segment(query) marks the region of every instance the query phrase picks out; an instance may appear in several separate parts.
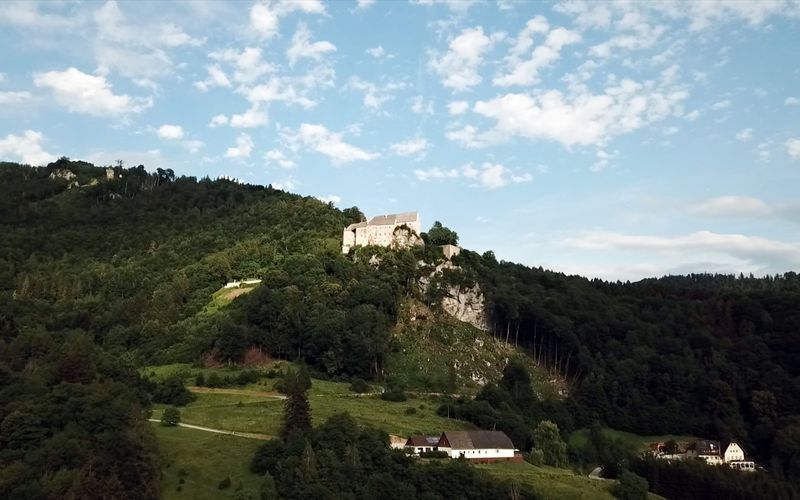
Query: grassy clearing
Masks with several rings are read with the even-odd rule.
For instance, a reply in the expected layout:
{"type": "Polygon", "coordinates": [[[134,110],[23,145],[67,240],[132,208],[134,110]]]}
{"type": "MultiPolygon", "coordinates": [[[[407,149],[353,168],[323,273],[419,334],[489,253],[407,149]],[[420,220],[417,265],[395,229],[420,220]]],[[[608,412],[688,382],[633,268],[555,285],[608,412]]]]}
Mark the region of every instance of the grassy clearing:
{"type": "Polygon", "coordinates": [[[551,467],[539,467],[526,463],[517,464],[513,463],[496,463],[476,466],[490,475],[503,481],[520,483],[531,487],[545,499],[572,500],[613,500],[610,490],[613,485],[613,481],[604,481],[592,480],[585,476],[576,474],[570,470],[551,467]]]}
{"type": "Polygon", "coordinates": [[[223,287],[213,293],[210,301],[199,314],[206,315],[213,315],[215,314],[228,305],[237,297],[250,292],[255,289],[257,285],[244,285],[238,288],[233,288],[227,289],[223,287]]]}
{"type": "MultiPolygon", "coordinates": [[[[436,434],[444,430],[455,430],[473,428],[468,423],[435,415],[438,404],[435,399],[411,398],[407,401],[395,403],[382,400],[376,395],[356,395],[350,392],[347,383],[325,381],[314,379],[309,394],[313,424],[317,425],[336,413],[347,412],[361,423],[371,425],[392,434],[407,436],[418,433],[436,434]]],[[[277,435],[280,429],[284,402],[268,394],[258,393],[265,388],[258,384],[251,384],[242,388],[216,389],[212,392],[195,392],[197,399],[181,409],[181,419],[185,423],[226,430],[277,435]]],[[[153,418],[159,419],[165,405],[154,405],[153,418]]]]}
{"type": "Polygon", "coordinates": [[[153,423],[164,461],[163,465],[162,492],[165,500],[180,499],[205,500],[236,497],[238,488],[239,494],[248,493],[247,498],[256,498],[261,481],[260,476],[250,473],[249,462],[256,449],[263,442],[255,440],[223,435],[176,427],[164,427],[153,423]],[[226,476],[231,478],[231,487],[224,490],[218,489],[218,485],[226,476]]]}
{"type": "MultiPolygon", "coordinates": [[[[679,435],[666,435],[644,436],[608,428],[603,428],[602,432],[608,439],[619,440],[629,448],[637,452],[649,449],[649,444],[657,442],[664,442],[673,439],[678,442],[695,441],[697,438],[691,436],[679,435]]],[[[580,429],[573,432],[569,438],[569,444],[582,450],[588,439],[589,433],[589,429],[580,429]]]]}

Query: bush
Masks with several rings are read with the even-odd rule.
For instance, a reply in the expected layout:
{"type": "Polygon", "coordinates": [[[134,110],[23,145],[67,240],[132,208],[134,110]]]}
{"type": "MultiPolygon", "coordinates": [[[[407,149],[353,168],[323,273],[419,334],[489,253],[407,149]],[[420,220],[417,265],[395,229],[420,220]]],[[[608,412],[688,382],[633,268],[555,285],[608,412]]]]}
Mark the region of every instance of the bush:
{"type": "Polygon", "coordinates": [[[189,391],[184,384],[183,380],[177,376],[173,376],[163,381],[156,382],[152,392],[152,399],[154,402],[179,406],[183,406],[194,400],[197,397],[189,391]]]}
{"type": "Polygon", "coordinates": [[[231,481],[230,477],[225,477],[218,485],[218,489],[223,490],[229,488],[231,485],[231,481]]]}
{"type": "Polygon", "coordinates": [[[407,415],[412,415],[417,413],[417,409],[413,407],[409,407],[408,409],[407,407],[404,413],[407,415]]]}
{"type": "Polygon", "coordinates": [[[354,378],[349,387],[349,391],[357,393],[367,393],[371,391],[371,387],[367,382],[360,378],[354,378]]]}
{"type": "Polygon", "coordinates": [[[541,449],[533,448],[526,458],[526,461],[536,466],[540,466],[544,464],[544,453],[541,449]]]}
{"type": "Polygon", "coordinates": [[[612,494],[617,498],[623,500],[646,500],[648,493],[648,484],[647,480],[632,472],[626,470],[621,473],[619,477],[619,482],[612,488],[612,494]]]}
{"type": "Polygon", "coordinates": [[[202,371],[197,374],[197,375],[195,379],[195,385],[199,387],[201,387],[205,385],[206,381],[205,382],[205,377],[202,371]]]}
{"type": "Polygon", "coordinates": [[[444,451],[437,451],[439,450],[435,451],[422,452],[418,455],[422,458],[428,458],[439,459],[448,458],[449,455],[444,451]]]}
{"type": "Polygon", "coordinates": [[[403,402],[407,400],[406,394],[401,390],[394,389],[394,390],[387,391],[381,394],[381,399],[386,401],[395,402],[403,402]]]}
{"type": "Polygon", "coordinates": [[[180,415],[180,411],[176,408],[174,406],[170,406],[165,409],[162,415],[161,422],[161,426],[177,426],[181,420],[180,415]]]}

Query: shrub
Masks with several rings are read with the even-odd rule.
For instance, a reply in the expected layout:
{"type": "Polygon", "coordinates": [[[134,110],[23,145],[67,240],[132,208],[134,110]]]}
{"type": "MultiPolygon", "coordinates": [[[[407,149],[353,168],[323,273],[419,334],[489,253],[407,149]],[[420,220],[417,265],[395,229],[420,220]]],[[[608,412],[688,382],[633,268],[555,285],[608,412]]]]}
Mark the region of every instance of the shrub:
{"type": "Polygon", "coordinates": [[[617,498],[623,500],[646,500],[648,495],[648,484],[647,480],[632,472],[626,470],[621,473],[619,477],[619,482],[612,488],[612,494],[617,498]]]}
{"type": "Polygon", "coordinates": [[[165,409],[162,415],[161,422],[161,426],[177,426],[180,422],[180,413],[178,409],[172,406],[165,409]]]}
{"type": "Polygon", "coordinates": [[[367,382],[360,378],[354,378],[349,387],[349,391],[357,393],[367,393],[371,391],[371,388],[367,382]]]}
{"type": "Polygon", "coordinates": [[[408,409],[407,407],[404,413],[407,415],[412,415],[417,413],[417,409],[413,407],[409,407],[408,409]]]}
{"type": "Polygon", "coordinates": [[[540,466],[544,464],[544,453],[541,449],[533,448],[526,458],[526,461],[536,466],[540,466]]]}
{"type": "Polygon", "coordinates": [[[205,382],[205,377],[202,371],[197,374],[197,375],[195,379],[195,385],[199,387],[201,387],[205,385],[206,381],[205,382]]]}
{"type": "Polygon", "coordinates": [[[231,485],[231,481],[230,477],[225,477],[218,485],[218,489],[223,490],[229,488],[231,485]]]}
{"type": "Polygon", "coordinates": [[[397,402],[403,402],[407,400],[407,395],[401,390],[396,389],[387,391],[381,394],[381,399],[386,401],[397,402]]]}
{"type": "Polygon", "coordinates": [[[437,459],[448,458],[448,456],[447,452],[437,450],[435,451],[422,452],[418,455],[422,458],[430,458],[437,459]]]}
{"type": "Polygon", "coordinates": [[[154,402],[179,406],[183,406],[197,398],[186,387],[182,379],[176,376],[173,376],[163,381],[156,383],[152,391],[152,398],[154,402]]]}

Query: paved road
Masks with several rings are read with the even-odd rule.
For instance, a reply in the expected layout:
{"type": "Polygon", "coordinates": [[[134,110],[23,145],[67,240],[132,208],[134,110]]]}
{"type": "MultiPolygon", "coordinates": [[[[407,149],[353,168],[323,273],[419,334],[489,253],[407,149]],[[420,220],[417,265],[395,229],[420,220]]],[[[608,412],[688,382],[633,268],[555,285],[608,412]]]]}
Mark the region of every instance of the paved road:
{"type": "MultiPolygon", "coordinates": [[[[181,423],[176,424],[180,427],[203,431],[228,435],[253,439],[264,440],[269,440],[275,437],[263,434],[242,432],[231,431],[211,428],[189,424],[181,423]]],[[[160,420],[150,418],[149,422],[160,422],[160,420]]]]}

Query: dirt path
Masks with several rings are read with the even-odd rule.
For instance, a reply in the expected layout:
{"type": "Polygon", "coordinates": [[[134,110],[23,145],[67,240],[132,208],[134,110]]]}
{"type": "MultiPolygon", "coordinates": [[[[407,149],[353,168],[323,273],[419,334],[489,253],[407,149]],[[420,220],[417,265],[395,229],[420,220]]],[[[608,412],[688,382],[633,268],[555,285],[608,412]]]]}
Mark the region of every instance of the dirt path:
{"type": "MultiPolygon", "coordinates": [[[[180,427],[214,433],[261,440],[269,440],[275,438],[272,436],[263,434],[231,431],[216,429],[183,423],[176,424],[180,427]]],[[[161,422],[157,419],[147,419],[151,422],[161,422]]]]}
{"type": "Polygon", "coordinates": [[[273,392],[238,389],[219,388],[215,388],[195,386],[187,386],[187,389],[192,392],[199,393],[207,393],[226,394],[246,396],[261,397],[282,400],[286,399],[286,396],[273,391],[273,392]]]}

